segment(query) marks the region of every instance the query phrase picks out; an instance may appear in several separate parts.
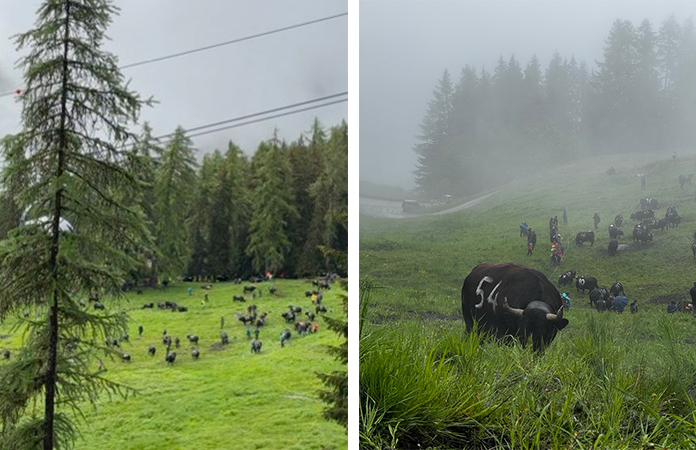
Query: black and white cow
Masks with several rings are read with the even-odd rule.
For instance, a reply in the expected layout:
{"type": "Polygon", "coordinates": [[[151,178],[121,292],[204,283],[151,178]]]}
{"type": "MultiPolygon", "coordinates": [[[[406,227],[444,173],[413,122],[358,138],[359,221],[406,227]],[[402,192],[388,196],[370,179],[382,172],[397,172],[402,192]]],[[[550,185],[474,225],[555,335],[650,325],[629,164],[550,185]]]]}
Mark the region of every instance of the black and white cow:
{"type": "Polygon", "coordinates": [[[616,239],[620,236],[624,236],[624,232],[618,228],[613,225],[609,227],[609,233],[610,239],[616,239]]]}
{"type": "Polygon", "coordinates": [[[499,338],[512,335],[519,338],[524,346],[531,337],[534,350],[540,350],[551,343],[557,333],[568,325],[568,320],[563,318],[563,305],[560,294],[544,274],[534,269],[515,264],[483,264],[476,266],[466,278],[462,288],[462,308],[467,331],[471,331],[476,320],[481,331],[494,333],[499,338]]]}
{"type": "Polygon", "coordinates": [[[590,306],[595,307],[597,302],[600,300],[607,301],[609,297],[609,291],[604,287],[598,287],[591,290],[589,294],[590,306]]]}
{"type": "Polygon", "coordinates": [[[583,295],[585,290],[585,289],[590,290],[594,289],[598,287],[598,283],[596,277],[591,277],[579,276],[576,281],[576,287],[577,291],[582,291],[583,295]]]}
{"type": "Polygon", "coordinates": [[[632,220],[642,220],[652,218],[654,218],[654,209],[646,209],[648,210],[641,211],[635,212],[637,213],[632,213],[630,217],[631,219],[632,220]]]}
{"type": "Polygon", "coordinates": [[[562,286],[570,284],[574,279],[576,275],[576,271],[567,271],[565,272],[559,276],[558,282],[558,286],[559,288],[562,286]]]}
{"type": "Polygon", "coordinates": [[[621,227],[622,224],[624,219],[622,215],[623,214],[619,214],[615,216],[615,222],[614,222],[616,227],[621,227]]]}
{"type": "Polygon", "coordinates": [[[595,238],[595,235],[593,231],[589,231],[587,232],[581,232],[576,235],[576,240],[575,238],[576,245],[581,246],[582,246],[584,242],[591,242],[591,246],[593,246],[595,238]]]}
{"type": "Polygon", "coordinates": [[[640,241],[645,244],[649,241],[653,241],[653,235],[649,231],[649,230],[640,224],[637,224],[633,231],[633,242],[640,241]]]}
{"type": "Polygon", "coordinates": [[[616,297],[620,294],[625,295],[624,288],[622,284],[618,280],[614,282],[610,288],[609,293],[616,297]]]}
{"type": "Polygon", "coordinates": [[[657,199],[649,198],[641,198],[640,203],[641,209],[646,210],[651,208],[654,209],[659,209],[659,203],[657,199]]]}

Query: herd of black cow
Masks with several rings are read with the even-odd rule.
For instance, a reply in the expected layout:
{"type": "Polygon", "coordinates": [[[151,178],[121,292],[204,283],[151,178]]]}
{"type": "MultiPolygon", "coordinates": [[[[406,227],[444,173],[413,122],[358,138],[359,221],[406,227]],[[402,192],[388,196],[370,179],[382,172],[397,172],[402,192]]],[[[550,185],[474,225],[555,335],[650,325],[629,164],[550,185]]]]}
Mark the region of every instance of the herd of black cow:
{"type": "MultiPolygon", "coordinates": [[[[467,329],[470,333],[475,328],[495,335],[499,338],[517,337],[524,346],[531,337],[534,350],[538,351],[549,344],[560,330],[567,326],[568,320],[563,318],[563,309],[570,309],[570,301],[565,293],[562,297],[558,289],[539,271],[520,265],[510,263],[502,264],[483,264],[476,266],[466,278],[462,288],[462,310],[467,329]]],[[[576,276],[576,271],[567,271],[559,276],[558,287],[570,284],[575,279],[577,292],[589,293],[590,306],[601,312],[610,310],[621,313],[628,304],[622,284],[618,280],[608,289],[599,285],[596,278],[587,276],[576,276]]],[[[631,214],[630,218],[639,222],[633,229],[633,241],[645,244],[653,240],[652,230],[676,227],[683,221],[674,206],[667,207],[664,219],[655,219],[655,211],[660,208],[658,200],[644,197],[640,202],[641,210],[631,214]]],[[[618,240],[625,233],[620,229],[624,220],[622,215],[618,214],[608,228],[610,240],[608,250],[610,256],[615,256],[619,247],[618,240]]],[[[577,233],[575,240],[576,245],[581,246],[586,242],[593,246],[595,239],[594,231],[577,233]]],[[[557,229],[557,219],[552,218],[550,224],[551,241],[557,253],[560,246],[557,229]]],[[[631,313],[635,313],[639,310],[635,300],[630,306],[631,313]]],[[[693,253],[696,260],[696,233],[694,233],[693,253]]],[[[526,234],[527,228],[523,221],[521,236],[526,234]]],[[[595,229],[599,221],[599,216],[595,214],[595,229]]]]}
{"type": "MultiPolygon", "coordinates": [[[[313,280],[314,290],[305,291],[305,297],[310,297],[316,312],[306,311],[307,320],[297,320],[302,312],[302,307],[289,305],[289,310],[280,314],[287,323],[294,323],[295,332],[299,335],[305,335],[318,332],[318,323],[312,321],[320,314],[328,311],[324,304],[322,290],[330,289],[331,282],[336,280],[336,275],[318,280],[313,280]]],[[[259,339],[260,330],[266,323],[268,313],[257,314],[257,308],[256,304],[250,304],[244,313],[233,313],[239,321],[246,326],[246,335],[249,340],[253,334],[254,338],[250,343],[252,353],[260,353],[263,344],[259,339]]],[[[172,344],[178,350],[182,344],[179,337],[171,337],[165,328],[162,335],[162,343],[166,349],[165,362],[170,365],[176,361],[177,353],[171,351],[172,344]]],[[[124,334],[120,339],[114,338],[109,338],[105,340],[106,347],[111,349],[124,362],[131,362],[132,354],[121,351],[121,343],[130,341],[129,334],[124,334]]],[[[243,288],[244,295],[233,295],[232,302],[246,302],[245,295],[250,294],[255,298],[262,296],[262,290],[246,284],[243,288]]],[[[181,306],[173,301],[165,301],[157,304],[157,309],[165,311],[180,312],[187,312],[189,307],[181,306]]],[[[199,347],[199,336],[192,334],[186,336],[191,346],[191,355],[192,359],[198,359],[201,354],[199,347]]],[[[93,294],[88,297],[95,310],[104,310],[105,306],[100,301],[99,296],[93,294]]],[[[283,348],[286,342],[293,336],[291,330],[286,328],[280,335],[280,344],[283,348]]],[[[224,331],[220,331],[220,342],[214,346],[220,348],[229,344],[229,335],[224,331]]],[[[151,357],[155,356],[157,349],[155,345],[149,345],[147,354],[151,357]]],[[[155,309],[155,302],[143,303],[142,309],[155,309]]],[[[11,353],[7,348],[0,353],[4,359],[10,359],[11,353]]],[[[272,296],[277,292],[276,286],[268,286],[268,291],[272,296]]],[[[212,289],[212,285],[208,284],[200,287],[206,291],[212,289]]],[[[139,324],[138,329],[139,336],[143,335],[144,327],[139,324]]],[[[224,315],[220,321],[220,329],[224,328],[225,320],[224,315]]],[[[100,366],[104,369],[104,363],[100,361],[100,366]]],[[[189,294],[192,295],[192,288],[189,288],[189,294]]],[[[207,292],[204,298],[208,300],[207,292]]]]}

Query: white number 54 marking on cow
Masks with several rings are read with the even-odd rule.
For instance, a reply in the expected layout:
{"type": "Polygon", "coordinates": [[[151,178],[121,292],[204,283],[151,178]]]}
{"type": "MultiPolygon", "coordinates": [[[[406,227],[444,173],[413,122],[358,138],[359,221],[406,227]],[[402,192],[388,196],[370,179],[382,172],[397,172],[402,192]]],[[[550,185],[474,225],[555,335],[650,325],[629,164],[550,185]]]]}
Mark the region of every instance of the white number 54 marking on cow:
{"type": "MultiPolygon", "coordinates": [[[[492,283],[495,281],[490,277],[486,276],[482,278],[477,288],[476,294],[481,296],[481,301],[474,307],[478,309],[482,308],[485,300],[485,294],[482,288],[481,288],[484,282],[492,283]]],[[[488,296],[488,302],[492,304],[494,313],[496,306],[498,293],[497,292],[494,298],[493,295],[498,288],[502,282],[501,281],[493,288],[488,296]]]]}

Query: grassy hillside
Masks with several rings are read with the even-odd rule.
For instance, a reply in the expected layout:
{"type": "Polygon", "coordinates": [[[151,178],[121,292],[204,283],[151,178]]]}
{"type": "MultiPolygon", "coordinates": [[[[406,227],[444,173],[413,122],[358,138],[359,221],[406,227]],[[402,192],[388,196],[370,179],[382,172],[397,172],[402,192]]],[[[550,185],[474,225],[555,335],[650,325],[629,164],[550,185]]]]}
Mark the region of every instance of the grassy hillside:
{"type": "Polygon", "coordinates": [[[684,299],[696,279],[696,263],[690,250],[696,225],[696,183],[679,190],[678,174],[696,172],[696,159],[650,161],[642,157],[616,155],[549,169],[545,174],[515,182],[471,209],[445,216],[389,221],[360,217],[360,275],[375,286],[362,296],[366,322],[361,339],[361,367],[362,445],[367,448],[423,446],[481,448],[496,446],[515,448],[639,448],[646,444],[680,448],[696,445],[695,419],[691,414],[696,391],[696,319],[686,315],[666,315],[665,308],[671,298],[684,299]],[[587,295],[577,294],[574,285],[566,289],[574,304],[566,316],[571,324],[558,335],[552,350],[538,357],[518,347],[499,347],[463,333],[460,292],[464,279],[474,266],[484,262],[515,262],[540,270],[554,282],[565,269],[595,277],[606,287],[618,279],[624,284],[629,299],[638,301],[640,314],[601,315],[589,309],[587,295]],[[677,229],[653,230],[654,242],[633,244],[631,213],[639,210],[639,198],[648,196],[661,201],[656,217],[664,217],[666,206],[675,206],[684,220],[677,229]],[[550,247],[548,221],[557,214],[566,253],[561,267],[549,269],[550,247]],[[607,256],[608,226],[619,212],[625,217],[623,244],[629,244],[614,257],[607,256]],[[538,241],[534,256],[526,256],[526,239],[519,237],[519,222],[525,221],[537,231],[538,241]],[[594,245],[574,246],[575,233],[592,230],[595,211],[602,218],[594,245]],[[646,174],[647,189],[642,192],[638,173],[646,174]],[[618,174],[609,177],[603,172],[613,164],[618,174]],[[563,207],[568,211],[569,224],[562,223],[563,207]],[[392,358],[383,355],[387,347],[392,358]]]}
{"type": "MultiPolygon", "coordinates": [[[[268,293],[268,282],[258,286],[264,293],[255,299],[248,295],[246,304],[232,302],[233,294],[242,294],[242,286],[229,283],[215,283],[209,293],[209,302],[203,307],[202,300],[205,292],[200,283],[178,284],[165,289],[130,295],[127,302],[105,302],[107,308],[124,308],[130,310],[130,343],[122,343],[122,350],[133,355],[130,363],[105,359],[109,378],[137,390],[137,395],[126,399],[104,399],[96,409],[85,407],[86,423],[82,428],[83,436],[77,443],[77,449],[206,449],[241,448],[336,449],[347,448],[345,428],[324,420],[322,414],[324,405],[318,397],[318,391],[324,388],[315,373],[342,370],[343,366],[327,353],[327,345],[338,345],[340,339],[318,318],[319,332],[305,336],[298,336],[280,315],[291,304],[303,307],[303,312],[315,309],[303,292],[313,286],[303,281],[280,280],[273,283],[279,290],[273,296],[268,293]],[[252,354],[245,326],[234,317],[235,312],[243,313],[250,303],[257,304],[259,313],[268,312],[267,325],[261,329],[259,338],[264,343],[260,354],[252,354]],[[162,333],[166,329],[169,335],[181,338],[176,360],[172,366],[166,365],[162,333]],[[189,308],[188,312],[141,309],[143,303],[172,300],[189,308]],[[200,360],[193,360],[190,352],[192,347],[186,338],[189,333],[199,335],[200,360]],[[230,344],[222,348],[219,337],[221,316],[225,317],[224,329],[229,336],[230,344]],[[279,335],[288,326],[294,334],[284,348],[280,348],[279,335]],[[146,351],[151,343],[157,346],[157,354],[151,358],[146,351]],[[138,336],[138,325],[144,326],[143,336],[138,336]],[[194,287],[193,296],[188,296],[187,287],[194,287]]],[[[330,315],[340,317],[342,313],[338,287],[325,291],[324,300],[330,315]]],[[[17,348],[21,334],[7,335],[9,323],[0,328],[0,348],[17,348]]]]}

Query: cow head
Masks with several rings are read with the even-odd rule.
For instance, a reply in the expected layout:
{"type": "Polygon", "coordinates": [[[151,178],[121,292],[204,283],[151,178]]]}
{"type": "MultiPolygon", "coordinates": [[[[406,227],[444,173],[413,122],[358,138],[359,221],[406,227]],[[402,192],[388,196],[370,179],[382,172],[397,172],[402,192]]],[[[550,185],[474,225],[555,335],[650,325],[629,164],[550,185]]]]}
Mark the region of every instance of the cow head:
{"type": "Polygon", "coordinates": [[[552,313],[547,303],[536,301],[531,302],[523,309],[510,307],[506,296],[503,301],[502,307],[503,313],[516,318],[522,331],[523,343],[531,336],[534,350],[539,351],[543,346],[548,346],[558,332],[567,326],[569,321],[563,318],[563,305],[557,311],[552,313]]]}

